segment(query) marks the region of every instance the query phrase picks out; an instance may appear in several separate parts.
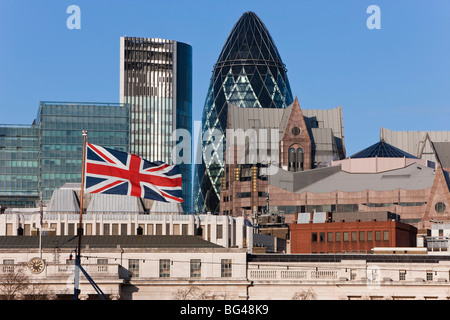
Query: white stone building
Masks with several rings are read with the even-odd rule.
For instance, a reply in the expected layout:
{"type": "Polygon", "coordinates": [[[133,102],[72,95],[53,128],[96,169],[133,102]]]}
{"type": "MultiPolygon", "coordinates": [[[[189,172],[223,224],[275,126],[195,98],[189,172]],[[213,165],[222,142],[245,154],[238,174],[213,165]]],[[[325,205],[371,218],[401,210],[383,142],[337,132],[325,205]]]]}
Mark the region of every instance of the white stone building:
{"type": "MultiPolygon", "coordinates": [[[[109,299],[139,300],[144,299],[161,300],[186,298],[186,294],[196,288],[196,294],[204,297],[245,299],[248,282],[246,276],[246,248],[225,248],[194,236],[83,236],[81,248],[81,265],[109,299]]],[[[40,284],[39,292],[53,299],[73,299],[74,285],[74,257],[78,242],[78,236],[43,236],[40,243],[38,236],[2,236],[0,241],[0,291],[5,295],[6,278],[14,274],[24,274],[32,281],[26,281],[40,284]]],[[[79,299],[100,299],[94,288],[85,277],[81,275],[79,299]]],[[[17,294],[26,297],[30,295],[25,289],[17,294]]]]}
{"type": "MultiPolygon", "coordinates": [[[[247,226],[243,217],[218,216],[209,214],[199,215],[169,214],[150,214],[107,212],[83,213],[82,222],[85,235],[135,235],[139,234],[146,235],[201,235],[203,239],[225,247],[243,247],[252,248],[252,242],[253,228],[247,226]]],[[[24,210],[17,209],[16,211],[0,215],[0,236],[15,236],[21,234],[28,236],[37,234],[40,227],[40,215],[38,211],[24,212],[24,210]]],[[[76,235],[80,218],[79,213],[43,212],[43,234],[54,235],[76,235]]]]}
{"type": "MultiPolygon", "coordinates": [[[[230,299],[237,300],[289,300],[301,297],[320,300],[385,300],[446,300],[450,299],[450,255],[409,254],[315,254],[307,255],[285,254],[248,254],[245,248],[225,248],[194,236],[82,236],[82,265],[109,299],[144,300],[230,299]]],[[[77,245],[77,237],[67,236],[45,236],[39,249],[39,236],[2,236],[0,240],[0,278],[22,269],[34,283],[42,284],[44,292],[54,299],[73,299],[74,277],[73,260],[68,260],[77,245]],[[29,263],[41,256],[44,261],[42,267],[32,271],[29,263]]],[[[98,299],[96,292],[86,279],[82,276],[80,299],[98,299]]]]}

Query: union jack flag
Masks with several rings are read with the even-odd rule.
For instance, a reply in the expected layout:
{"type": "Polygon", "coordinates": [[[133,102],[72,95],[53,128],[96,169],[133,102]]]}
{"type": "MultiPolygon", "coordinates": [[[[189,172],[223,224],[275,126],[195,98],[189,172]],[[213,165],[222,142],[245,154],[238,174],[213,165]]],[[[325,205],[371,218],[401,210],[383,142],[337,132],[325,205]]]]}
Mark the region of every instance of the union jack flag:
{"type": "Polygon", "coordinates": [[[86,172],[85,187],[85,191],[89,193],[99,193],[125,195],[151,199],[164,202],[183,202],[182,195],[182,180],[180,171],[178,166],[172,166],[160,161],[150,162],[136,155],[131,154],[88,143],[87,142],[85,174],[86,172]]]}

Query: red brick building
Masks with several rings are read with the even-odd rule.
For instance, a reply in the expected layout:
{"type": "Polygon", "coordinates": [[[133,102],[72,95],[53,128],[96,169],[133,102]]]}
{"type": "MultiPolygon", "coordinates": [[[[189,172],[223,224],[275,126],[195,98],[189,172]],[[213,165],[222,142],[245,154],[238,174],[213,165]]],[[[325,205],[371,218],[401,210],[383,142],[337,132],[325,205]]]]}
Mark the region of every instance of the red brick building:
{"type": "Polygon", "coordinates": [[[370,221],[348,221],[313,223],[294,223],[290,225],[291,253],[370,253],[373,247],[415,247],[416,243],[417,229],[413,226],[398,221],[393,219],[384,219],[387,221],[378,221],[374,219],[370,221]]]}

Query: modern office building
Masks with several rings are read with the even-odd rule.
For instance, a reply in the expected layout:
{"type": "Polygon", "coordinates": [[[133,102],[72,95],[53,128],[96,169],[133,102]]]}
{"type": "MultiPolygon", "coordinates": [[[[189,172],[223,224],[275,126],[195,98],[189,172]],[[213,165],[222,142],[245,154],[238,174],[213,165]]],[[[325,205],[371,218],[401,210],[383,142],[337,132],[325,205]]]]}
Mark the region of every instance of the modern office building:
{"type": "Polygon", "coordinates": [[[82,130],[88,130],[88,141],[94,143],[122,151],[128,152],[129,146],[129,105],[114,103],[41,102],[39,108],[37,117],[31,126],[3,125],[0,128],[0,160],[2,165],[0,170],[0,204],[9,207],[36,207],[38,201],[42,199],[45,205],[49,202],[54,191],[69,182],[81,183],[82,151],[83,145],[82,130]]]}
{"type": "Polygon", "coordinates": [[[39,178],[38,173],[38,158],[39,154],[38,139],[38,129],[36,125],[0,125],[0,205],[3,209],[6,207],[18,207],[35,206],[36,202],[39,198],[38,187],[39,178]]]}
{"type": "Polygon", "coordinates": [[[183,208],[186,213],[192,211],[192,145],[191,141],[192,125],[192,46],[177,41],[154,38],[120,37],[120,102],[130,104],[130,152],[151,161],[161,161],[171,164],[179,164],[182,176],[183,208]],[[172,153],[178,142],[182,142],[183,148],[176,152],[177,156],[174,160],[172,153]],[[174,132],[178,135],[173,139],[174,132]]]}
{"type": "Polygon", "coordinates": [[[82,162],[82,151],[83,145],[82,130],[88,130],[87,140],[92,143],[100,145],[128,153],[129,143],[129,109],[128,105],[113,103],[41,102],[35,125],[39,128],[39,188],[44,201],[49,201],[54,191],[66,183],[73,182],[81,182],[82,162]]]}
{"type": "Polygon", "coordinates": [[[252,12],[245,12],[233,27],[224,45],[214,68],[207,94],[202,116],[201,141],[198,149],[201,154],[201,163],[196,164],[194,195],[194,205],[197,212],[211,211],[217,214],[220,210],[220,201],[221,179],[224,174],[224,165],[223,152],[226,144],[225,133],[227,125],[227,112],[230,104],[243,108],[267,108],[282,109],[287,107],[294,101],[287,76],[286,69],[273,40],[266,27],[256,14],[252,12]]]}
{"type": "Polygon", "coordinates": [[[120,73],[120,103],[41,102],[37,117],[31,126],[0,125],[0,207],[35,207],[38,200],[42,199],[45,206],[50,200],[54,191],[67,183],[79,183],[81,179],[82,145],[82,130],[87,130],[89,142],[121,151],[134,153],[151,161],[159,160],[169,163],[182,160],[181,167],[183,182],[183,211],[187,213],[191,211],[192,195],[191,143],[192,103],[192,49],[189,45],[174,41],[158,39],[121,38],[120,73]],[[172,150],[176,146],[177,159],[172,159],[172,150]]]}

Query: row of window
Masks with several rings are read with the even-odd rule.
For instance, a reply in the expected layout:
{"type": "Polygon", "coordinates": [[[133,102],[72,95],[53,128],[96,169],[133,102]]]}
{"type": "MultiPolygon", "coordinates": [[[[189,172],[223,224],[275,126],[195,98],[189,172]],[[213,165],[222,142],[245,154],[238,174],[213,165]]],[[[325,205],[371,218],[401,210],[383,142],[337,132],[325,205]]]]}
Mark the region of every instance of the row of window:
{"type": "MultiPolygon", "coordinates": [[[[288,154],[288,170],[292,172],[301,171],[305,170],[304,169],[304,152],[302,148],[298,148],[296,151],[294,148],[290,148],[288,154]]],[[[298,135],[300,133],[300,129],[299,128],[295,128],[298,129],[298,134],[295,129],[294,131],[293,129],[293,133],[298,135]]]]}
{"type": "MultiPolygon", "coordinates": [[[[173,224],[171,233],[169,222],[165,224],[159,223],[139,224],[136,229],[136,223],[131,223],[130,230],[128,233],[128,224],[124,223],[121,224],[117,223],[94,223],[85,223],[83,232],[87,235],[161,235],[165,234],[180,235],[189,235],[189,228],[188,224],[173,224]],[[165,228],[165,233],[163,233],[163,228],[165,228]],[[104,231],[101,233],[101,228],[104,231]]],[[[196,236],[202,236],[204,231],[207,240],[210,241],[213,226],[209,225],[205,226],[203,225],[196,229],[196,236]]],[[[222,239],[227,235],[223,225],[217,224],[215,227],[215,239],[222,239]]],[[[67,235],[76,235],[78,224],[74,223],[67,223],[67,235]]],[[[31,230],[37,226],[33,223],[32,225],[27,223],[23,225],[23,231],[22,235],[28,236],[31,235],[31,230]]],[[[53,229],[55,233],[57,228],[57,223],[52,223],[44,222],[42,227],[53,229]]],[[[6,228],[6,235],[13,235],[13,226],[11,223],[7,223],[6,228]]],[[[63,221],[60,225],[60,235],[66,235],[66,225],[63,221]]],[[[231,230],[228,231],[230,237],[231,230]]]]}
{"type": "MultiPolygon", "coordinates": [[[[323,205],[315,205],[287,206],[270,206],[271,212],[278,212],[287,214],[291,213],[300,212],[312,212],[316,209],[316,212],[355,212],[359,211],[359,204],[325,204],[323,205]]],[[[426,202],[401,202],[397,203],[364,203],[360,204],[370,207],[388,207],[392,206],[397,205],[404,207],[417,206],[422,206],[426,204],[426,202]]],[[[445,205],[439,205],[439,209],[441,209],[441,211],[445,210],[445,205]],[[440,208],[444,208],[443,210],[440,208]]],[[[438,210],[438,208],[435,209],[438,210]]]]}
{"type": "MultiPolygon", "coordinates": [[[[159,259],[159,277],[166,278],[171,276],[171,270],[174,262],[169,259],[159,259]]],[[[202,277],[202,259],[190,259],[190,278],[198,278],[202,277]]],[[[221,259],[221,278],[227,278],[232,277],[232,259],[221,259]]],[[[128,270],[130,277],[139,277],[140,265],[140,259],[129,259],[129,263],[128,270]]]]}
{"type": "Polygon", "coordinates": [[[318,232],[320,233],[314,232],[312,234],[312,239],[311,237],[312,242],[339,242],[343,241],[346,242],[350,241],[354,242],[359,241],[389,241],[389,231],[352,231],[350,232],[318,232]]]}
{"type": "MultiPolygon", "coordinates": [[[[433,281],[434,279],[434,275],[437,275],[437,271],[430,270],[426,270],[425,280],[428,281],[433,281]]],[[[399,270],[398,276],[398,280],[401,281],[406,281],[407,277],[407,270],[399,270]]],[[[372,272],[371,279],[373,281],[379,281],[380,279],[380,275],[377,270],[374,269],[372,272]]],[[[350,269],[350,280],[355,280],[357,275],[357,270],[355,269],[350,269]]],[[[450,272],[449,270],[448,274],[449,280],[450,278],[450,272]]]]}

